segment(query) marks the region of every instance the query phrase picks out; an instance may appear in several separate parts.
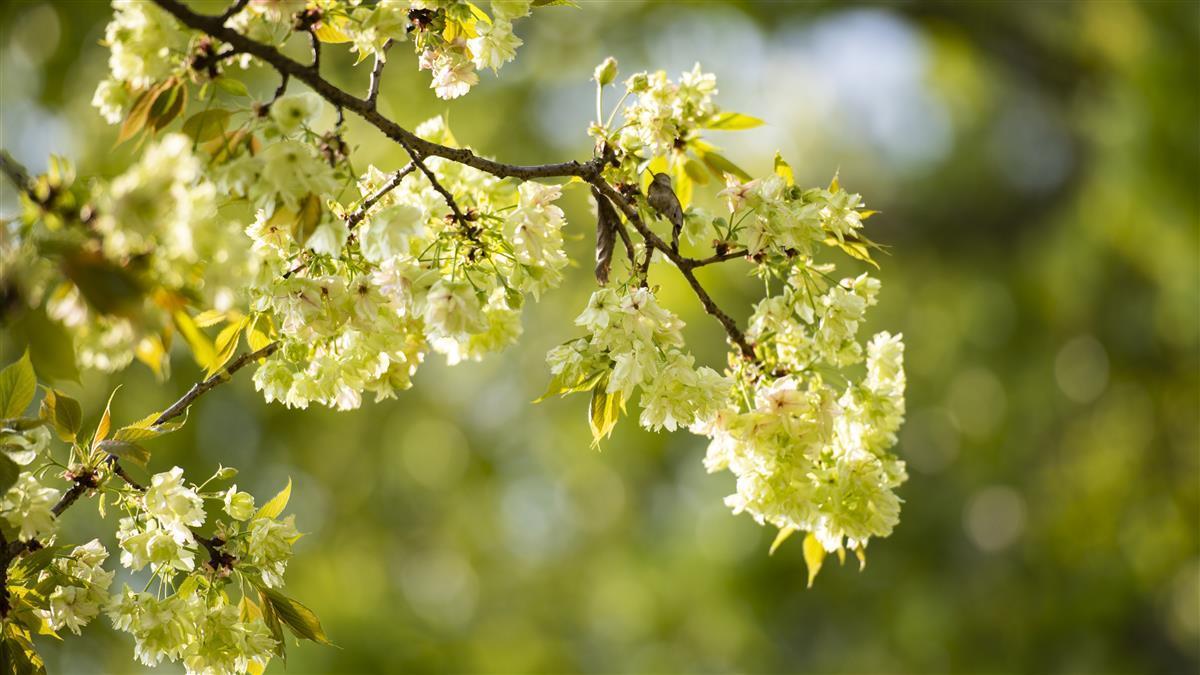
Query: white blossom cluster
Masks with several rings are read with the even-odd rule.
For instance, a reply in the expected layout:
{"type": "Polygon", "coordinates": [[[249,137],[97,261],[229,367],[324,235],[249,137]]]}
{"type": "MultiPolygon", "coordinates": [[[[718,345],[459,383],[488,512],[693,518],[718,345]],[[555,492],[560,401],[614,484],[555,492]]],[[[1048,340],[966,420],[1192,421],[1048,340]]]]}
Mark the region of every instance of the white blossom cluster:
{"type": "MultiPolygon", "coordinates": [[[[461,222],[425,175],[414,170],[372,204],[352,233],[344,219],[330,213],[304,241],[263,211],[247,230],[255,249],[275,274],[253,289],[253,309],[273,316],[283,338],[283,347],[255,373],[255,382],[268,398],[301,408],[314,401],[343,410],[359,406],[363,391],[385,398],[408,386],[410,377],[429,349],[444,354],[453,363],[504,348],[520,335],[520,310],[526,294],[535,296],[559,283],[567,260],[562,248],[563,213],[555,203],[562,188],[533,182],[516,185],[472,168],[437,158],[428,158],[427,166],[453,195],[464,217],[461,222]],[[300,260],[303,269],[295,275],[283,274],[300,260]]],[[[364,201],[377,194],[392,177],[371,166],[358,184],[364,201]]],[[[439,117],[417,128],[424,137],[446,140],[450,134],[439,117]]]]}
{"type": "Polygon", "coordinates": [[[260,616],[246,616],[222,589],[223,581],[232,574],[252,584],[278,588],[298,535],[292,515],[282,519],[255,512],[253,496],[234,487],[218,492],[207,492],[186,483],[179,467],[154,475],[144,493],[127,494],[121,502],[128,515],[120,520],[117,535],[122,566],[137,572],[148,566],[161,588],[177,589],[169,595],[134,592],[127,586],[108,603],[107,612],[116,628],[134,635],[136,657],[146,665],[181,660],[189,673],[245,672],[252,662],[264,666],[278,645],[260,616]],[[229,557],[227,563],[213,564],[211,549],[204,554],[198,531],[206,522],[205,499],[219,502],[226,518],[212,525],[213,535],[203,547],[215,547],[229,557]]]}
{"type": "Polygon", "coordinates": [[[609,287],[596,291],[574,323],[588,330],[588,336],[570,341],[552,350],[547,357],[552,373],[565,391],[583,382],[593,382],[605,392],[618,395],[622,405],[633,394],[640,391],[641,426],[656,431],[706,423],[727,406],[731,385],[730,379],[707,367],[695,368],[694,357],[685,350],[681,330],[684,324],[672,313],[661,307],[649,289],[637,287],[621,295],[609,287]]]}
{"type": "Polygon", "coordinates": [[[47,314],[65,327],[72,336],[78,362],[85,367],[114,372],[128,365],[138,351],[148,348],[170,321],[170,310],[189,301],[223,311],[241,304],[241,289],[247,283],[256,264],[242,243],[238,223],[218,216],[215,184],[209,180],[188,136],[171,133],[148,145],[136,164],[109,182],[96,180],[87,189],[93,203],[87,238],[77,242],[82,252],[63,266],[68,280],[57,285],[48,258],[30,254],[28,248],[36,242],[56,242],[81,233],[60,231],[45,220],[33,220],[25,234],[1,245],[7,257],[24,260],[14,272],[20,273],[32,299],[45,297],[47,314]],[[160,289],[157,295],[142,296],[144,288],[160,289]],[[98,299],[108,303],[97,307],[97,294],[108,294],[98,299]],[[28,275],[20,267],[31,267],[28,275]]]}
{"type": "Polygon", "coordinates": [[[617,136],[617,144],[623,152],[648,158],[665,155],[688,140],[719,111],[712,98],[717,92],[716,79],[713,74],[703,72],[698,62],[691,71],[683,72],[678,82],[671,82],[664,71],[635,73],[625,81],[627,95],[634,99],[623,111],[625,123],[617,136]]]}

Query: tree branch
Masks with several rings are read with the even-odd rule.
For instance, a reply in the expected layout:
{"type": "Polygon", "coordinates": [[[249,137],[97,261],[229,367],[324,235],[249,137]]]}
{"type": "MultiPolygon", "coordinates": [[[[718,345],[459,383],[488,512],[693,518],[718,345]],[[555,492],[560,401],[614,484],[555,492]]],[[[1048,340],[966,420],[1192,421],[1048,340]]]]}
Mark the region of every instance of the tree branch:
{"type": "Polygon", "coordinates": [[[252,40],[223,24],[217,16],[198,14],[177,0],[152,0],[162,9],[172,15],[184,25],[226,42],[239,51],[249,54],[270,65],[282,74],[286,74],[306,84],[331,104],[350,110],[393,140],[407,144],[424,156],[439,156],[498,176],[523,179],[578,176],[584,179],[599,175],[606,160],[601,156],[584,163],[576,161],[536,165],[513,165],[486,159],[465,148],[453,148],[434,143],[420,137],[374,110],[366,100],[358,98],[335,86],[310,67],[286,56],[274,47],[252,40]]]}
{"type": "Polygon", "coordinates": [[[244,353],[219,372],[204,380],[193,385],[186,394],[168,408],[153,421],[153,426],[160,425],[182,414],[194,401],[207,392],[229,380],[235,373],[253,361],[268,357],[278,350],[280,343],[273,342],[256,351],[244,353]]]}

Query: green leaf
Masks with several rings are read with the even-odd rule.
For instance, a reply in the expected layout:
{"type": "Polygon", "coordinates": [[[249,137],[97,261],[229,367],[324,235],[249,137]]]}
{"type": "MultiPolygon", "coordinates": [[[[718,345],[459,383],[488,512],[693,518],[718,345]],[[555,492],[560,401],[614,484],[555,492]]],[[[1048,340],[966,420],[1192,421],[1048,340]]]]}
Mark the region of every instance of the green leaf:
{"type": "Polygon", "coordinates": [[[740,130],[754,128],[764,124],[763,120],[736,112],[724,112],[714,115],[703,128],[714,130],[740,130]]]}
{"type": "Polygon", "coordinates": [[[598,371],[588,376],[581,376],[575,383],[569,383],[565,382],[560,374],[553,377],[550,382],[544,394],[532,402],[536,403],[540,403],[551,396],[559,394],[566,396],[567,394],[588,391],[592,390],[604,375],[604,371],[598,371]]]}
{"type": "Polygon", "coordinates": [[[48,379],[56,381],[63,380],[77,382],[80,377],[76,365],[73,337],[62,324],[49,318],[42,308],[22,312],[6,329],[16,345],[24,344],[29,349],[31,362],[36,372],[44,381],[48,379]]]}
{"type": "Polygon", "coordinates": [[[108,454],[116,457],[120,459],[127,459],[143,467],[147,465],[150,458],[150,452],[143,447],[133,442],[113,439],[101,441],[97,446],[98,449],[108,454]]]}
{"type": "Polygon", "coordinates": [[[150,414],[138,421],[119,429],[114,436],[115,440],[135,442],[142,440],[151,439],[178,430],[186,424],[186,411],[182,418],[169,421],[159,424],[155,423],[162,413],[156,412],[150,414]]]}
{"type": "Polygon", "coordinates": [[[805,538],[803,544],[803,553],[808,571],[808,576],[807,587],[811,588],[816,577],[820,570],[827,552],[814,534],[810,532],[805,538]]]}
{"type": "Polygon", "coordinates": [[[311,610],[298,601],[288,597],[273,589],[259,586],[260,593],[270,605],[280,621],[287,625],[298,638],[305,639],[326,645],[333,645],[326,636],[318,618],[311,610]]]}
{"type": "Polygon", "coordinates": [[[43,675],[46,673],[43,661],[37,651],[27,630],[19,626],[14,622],[7,622],[4,633],[0,642],[0,662],[5,668],[5,675],[43,675]]]}
{"type": "Polygon", "coordinates": [[[683,169],[687,176],[700,185],[707,185],[709,181],[710,177],[703,164],[696,160],[690,157],[684,162],[683,169]]]}
{"type": "Polygon", "coordinates": [[[22,414],[32,401],[36,390],[36,376],[33,369],[27,349],[19,360],[0,371],[0,418],[13,418],[18,417],[22,414]]]}
{"type": "Polygon", "coordinates": [[[282,626],[280,619],[264,589],[258,586],[261,605],[261,610],[264,622],[269,629],[276,643],[276,654],[283,660],[286,666],[286,642],[282,626]]]}
{"type": "Polygon", "coordinates": [[[0,453],[0,496],[3,496],[16,482],[20,472],[20,467],[6,455],[0,453]]]}
{"type": "Polygon", "coordinates": [[[879,264],[871,257],[870,249],[878,246],[865,238],[846,237],[843,239],[833,236],[829,236],[824,241],[825,245],[838,247],[844,252],[854,258],[866,262],[879,269],[879,264]]]}
{"type": "Polygon", "coordinates": [[[707,151],[697,150],[697,153],[703,163],[719,178],[724,181],[724,174],[730,174],[735,176],[744,181],[751,181],[751,176],[745,171],[724,156],[714,151],[707,151]]]}
{"type": "Polygon", "coordinates": [[[240,80],[225,75],[215,80],[216,86],[228,93],[234,96],[241,97],[249,97],[250,94],[245,84],[240,80]]]}
{"type": "Polygon", "coordinates": [[[64,442],[74,442],[81,427],[82,421],[82,412],[80,404],[74,399],[55,389],[47,389],[41,405],[41,417],[53,424],[58,435],[64,442]]]}
{"type": "Polygon", "coordinates": [[[232,111],[218,108],[213,108],[195,113],[184,122],[181,129],[183,133],[189,136],[199,143],[210,140],[225,132],[232,111]]]}
{"type": "Polygon", "coordinates": [[[286,507],[289,500],[292,483],[289,477],[287,484],[283,490],[282,490],[270,500],[262,505],[254,517],[272,519],[278,517],[286,507]]]}
{"type": "Polygon", "coordinates": [[[790,166],[783,158],[781,154],[777,151],[774,158],[774,172],[781,177],[785,179],[787,186],[793,186],[795,183],[794,175],[790,166]]]}
{"type": "Polygon", "coordinates": [[[18,557],[12,564],[10,571],[10,577],[13,581],[36,580],[40,572],[49,566],[55,557],[67,554],[71,547],[67,546],[49,546],[18,557]]]}

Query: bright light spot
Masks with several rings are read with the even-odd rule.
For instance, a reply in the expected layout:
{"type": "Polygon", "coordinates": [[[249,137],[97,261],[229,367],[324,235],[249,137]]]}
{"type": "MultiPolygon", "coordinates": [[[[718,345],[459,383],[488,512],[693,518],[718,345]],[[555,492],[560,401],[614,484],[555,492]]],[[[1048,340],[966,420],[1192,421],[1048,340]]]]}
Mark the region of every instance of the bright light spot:
{"type": "Polygon", "coordinates": [[[1014,489],[1004,486],[992,486],[979,491],[971,498],[964,512],[964,527],[970,539],[981,550],[988,552],[998,552],[1012,545],[1025,529],[1026,509],[1024,498],[1014,489]]]}
{"type": "Polygon", "coordinates": [[[962,371],[951,383],[946,404],[959,428],[964,434],[977,439],[988,437],[1000,425],[1004,418],[1007,404],[1007,397],[1001,381],[989,370],[981,366],[962,371]]]}
{"type": "Polygon", "coordinates": [[[1060,349],[1055,362],[1055,376],[1059,387],[1068,398],[1079,403],[1086,403],[1096,399],[1107,387],[1109,375],[1109,363],[1105,348],[1097,339],[1090,335],[1082,335],[1070,341],[1060,349]]]}
{"type": "Polygon", "coordinates": [[[461,628],[468,622],[474,613],[478,594],[477,576],[468,561],[455,551],[445,550],[424,552],[406,559],[401,563],[400,576],[401,588],[415,614],[430,623],[449,628],[461,628]]]}

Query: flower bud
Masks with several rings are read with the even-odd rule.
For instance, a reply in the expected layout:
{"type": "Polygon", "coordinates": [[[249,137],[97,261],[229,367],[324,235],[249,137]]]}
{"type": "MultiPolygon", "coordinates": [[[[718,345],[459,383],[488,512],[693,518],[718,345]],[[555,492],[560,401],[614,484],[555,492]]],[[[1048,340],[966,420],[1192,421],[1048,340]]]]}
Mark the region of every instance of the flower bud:
{"type": "Polygon", "coordinates": [[[633,93],[640,93],[646,91],[649,87],[649,80],[647,74],[643,72],[644,73],[637,73],[626,80],[626,88],[633,93]]]}
{"type": "Polygon", "coordinates": [[[618,65],[616,60],[610,56],[597,66],[594,72],[594,80],[602,87],[612,83],[616,78],[618,71],[618,65]]]}
{"type": "Polygon", "coordinates": [[[215,473],[215,479],[220,480],[228,480],[234,478],[238,473],[238,469],[231,467],[222,467],[215,473]]]}
{"type": "Polygon", "coordinates": [[[243,521],[247,520],[254,514],[254,498],[251,494],[244,492],[238,492],[235,484],[226,493],[224,502],[225,504],[224,509],[226,513],[236,520],[243,521]]]}

